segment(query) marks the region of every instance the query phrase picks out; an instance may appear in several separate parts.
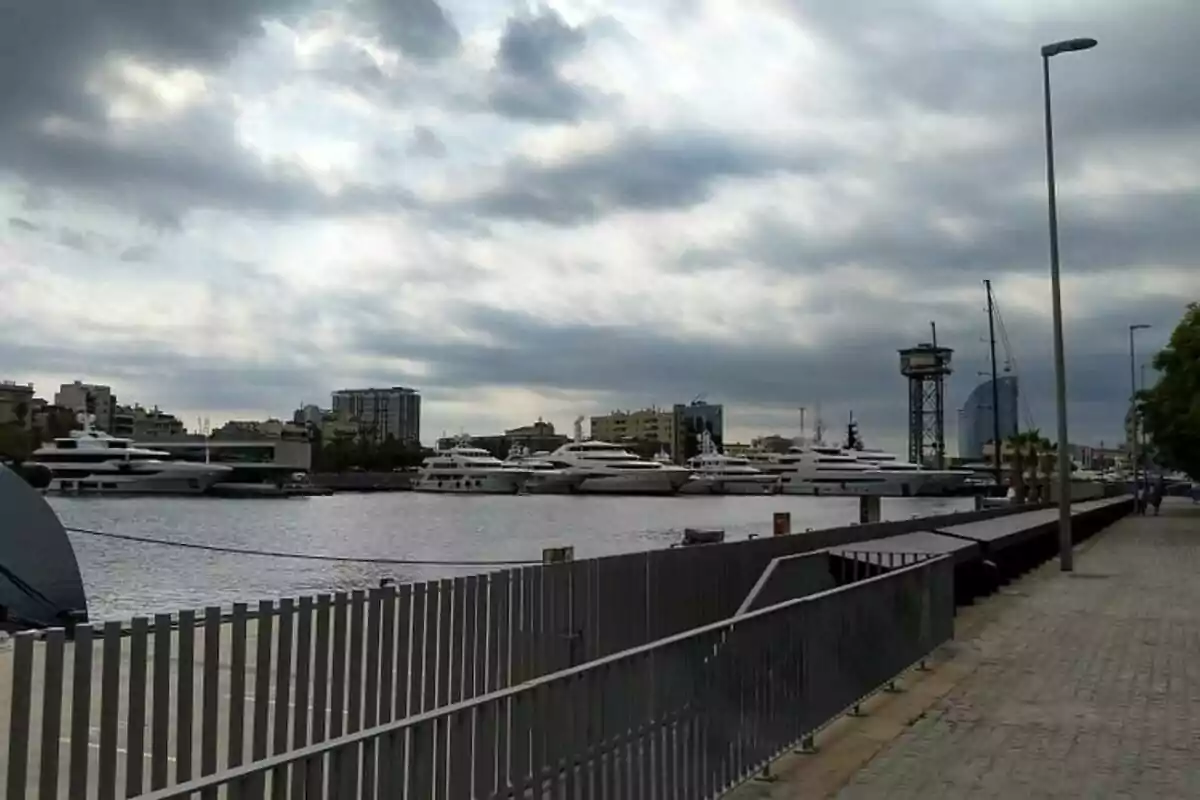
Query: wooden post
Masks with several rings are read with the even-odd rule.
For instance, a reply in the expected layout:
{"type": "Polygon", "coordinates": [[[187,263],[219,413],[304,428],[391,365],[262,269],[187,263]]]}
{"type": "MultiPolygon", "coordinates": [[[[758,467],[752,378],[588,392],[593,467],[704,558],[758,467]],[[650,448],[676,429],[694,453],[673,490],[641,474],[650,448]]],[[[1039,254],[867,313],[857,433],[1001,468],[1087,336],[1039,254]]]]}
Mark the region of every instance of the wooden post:
{"type": "Polygon", "coordinates": [[[574,550],[573,546],[566,546],[562,547],[543,548],[543,564],[549,564],[564,563],[573,561],[573,554],[574,550]]]}
{"type": "Polygon", "coordinates": [[[773,516],[773,532],[775,536],[788,535],[791,533],[791,519],[790,512],[775,512],[773,516]]]}

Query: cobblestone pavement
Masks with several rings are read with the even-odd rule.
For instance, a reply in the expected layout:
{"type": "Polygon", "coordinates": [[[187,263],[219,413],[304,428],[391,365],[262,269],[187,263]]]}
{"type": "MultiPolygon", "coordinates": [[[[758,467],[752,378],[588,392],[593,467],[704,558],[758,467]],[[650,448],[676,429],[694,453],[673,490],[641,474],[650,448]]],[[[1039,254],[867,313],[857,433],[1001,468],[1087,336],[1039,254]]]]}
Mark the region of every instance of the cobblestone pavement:
{"type": "Polygon", "coordinates": [[[1122,520],[1076,554],[1075,574],[1061,574],[1052,564],[1006,590],[1017,596],[998,617],[962,646],[974,650],[978,666],[863,768],[836,797],[846,800],[862,798],[983,798],[1073,797],[1200,798],[1200,508],[1183,499],[1168,498],[1159,517],[1130,517],[1122,520]]]}

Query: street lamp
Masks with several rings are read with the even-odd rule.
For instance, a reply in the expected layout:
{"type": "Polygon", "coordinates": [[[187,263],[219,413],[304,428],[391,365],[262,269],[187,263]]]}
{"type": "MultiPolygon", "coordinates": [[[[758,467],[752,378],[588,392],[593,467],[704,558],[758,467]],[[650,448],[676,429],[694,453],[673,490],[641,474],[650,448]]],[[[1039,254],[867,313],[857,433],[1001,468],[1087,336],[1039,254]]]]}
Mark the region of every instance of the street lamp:
{"type": "Polygon", "coordinates": [[[1131,389],[1130,404],[1130,418],[1132,427],[1131,448],[1131,463],[1133,470],[1133,481],[1135,493],[1139,484],[1138,471],[1139,467],[1138,454],[1138,418],[1136,401],[1137,387],[1135,380],[1135,354],[1134,335],[1136,331],[1150,328],[1150,324],[1129,324],[1130,370],[1131,389]]]}
{"type": "Polygon", "coordinates": [[[1070,497],[1070,462],[1068,448],[1065,371],[1063,343],[1058,236],[1049,61],[1051,57],[1062,53],[1089,49],[1096,46],[1097,40],[1089,38],[1077,38],[1042,46],[1046,152],[1047,160],[1048,209],[1050,240],[1052,308],[1056,388],[1059,497],[1059,546],[1060,567],[1062,571],[1071,571],[1073,567],[1070,497]]]}

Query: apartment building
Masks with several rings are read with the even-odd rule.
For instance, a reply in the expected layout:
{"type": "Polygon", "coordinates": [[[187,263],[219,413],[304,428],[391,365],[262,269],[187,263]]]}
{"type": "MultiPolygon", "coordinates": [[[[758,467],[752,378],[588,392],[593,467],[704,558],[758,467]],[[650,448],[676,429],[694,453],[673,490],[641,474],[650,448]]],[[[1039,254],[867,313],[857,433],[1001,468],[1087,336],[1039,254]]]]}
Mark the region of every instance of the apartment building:
{"type": "Polygon", "coordinates": [[[94,428],[111,433],[115,424],[116,399],[109,386],[84,383],[77,380],[69,384],[62,384],[54,399],[54,405],[69,408],[77,414],[86,412],[95,415],[94,428]]]}
{"type": "Polygon", "coordinates": [[[421,398],[416,389],[402,387],[346,389],[332,392],[332,409],[335,414],[356,421],[361,434],[377,442],[382,442],[390,436],[399,441],[416,443],[420,442],[420,416],[421,398]]]}
{"type": "Polygon", "coordinates": [[[0,384],[0,424],[17,423],[27,429],[31,427],[34,414],[34,407],[33,398],[34,388],[32,383],[19,383],[4,379],[0,384]]]}

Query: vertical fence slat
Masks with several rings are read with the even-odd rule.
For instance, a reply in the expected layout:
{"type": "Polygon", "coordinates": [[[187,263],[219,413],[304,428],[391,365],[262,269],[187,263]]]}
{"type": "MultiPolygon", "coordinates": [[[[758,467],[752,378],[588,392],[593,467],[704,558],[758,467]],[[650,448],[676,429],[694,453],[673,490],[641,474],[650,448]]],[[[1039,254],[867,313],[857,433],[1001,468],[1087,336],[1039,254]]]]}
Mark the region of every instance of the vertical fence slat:
{"type": "Polygon", "coordinates": [[[176,767],[175,782],[182,782],[191,778],[192,770],[194,691],[194,669],[195,615],[193,611],[186,610],[179,613],[176,712],[176,767]]]}
{"type": "Polygon", "coordinates": [[[126,797],[133,797],[142,793],[144,785],[144,758],[146,697],[147,683],[148,618],[136,616],[131,622],[130,645],[130,663],[127,692],[128,696],[126,771],[126,797]]]}
{"type": "Polygon", "coordinates": [[[74,628],[73,681],[70,738],[70,769],[68,786],[69,798],[86,797],[88,781],[90,733],[93,648],[94,629],[89,625],[81,625],[74,628]]]}
{"type": "Polygon", "coordinates": [[[345,729],[348,733],[360,730],[362,726],[363,682],[364,615],[367,596],[363,590],[354,590],[351,597],[350,614],[350,639],[348,653],[348,721],[345,729]]]}
{"type": "Polygon", "coordinates": [[[120,682],[122,667],[122,626],[119,621],[106,622],[103,629],[100,722],[98,760],[98,800],[115,800],[117,789],[117,771],[118,757],[117,750],[120,715],[120,682]]]}
{"type": "Polygon", "coordinates": [[[154,617],[154,636],[150,744],[151,748],[151,768],[150,781],[152,789],[163,788],[168,780],[168,755],[170,711],[171,615],[159,614],[154,617]]]}
{"type": "Polygon", "coordinates": [[[412,606],[412,624],[410,648],[409,714],[416,714],[424,709],[424,691],[425,651],[427,635],[426,610],[428,599],[428,585],[424,583],[413,585],[412,606]]]}
{"type": "MultiPolygon", "coordinates": [[[[255,622],[255,648],[253,710],[253,728],[251,736],[251,760],[256,761],[265,758],[268,752],[268,742],[270,718],[271,660],[272,650],[274,603],[269,600],[259,601],[255,622]]],[[[245,782],[244,791],[252,797],[261,797],[265,786],[265,776],[258,772],[245,782]]]]}
{"type": "Polygon", "coordinates": [[[43,651],[44,655],[42,686],[43,690],[41,752],[39,778],[39,797],[43,800],[56,800],[58,791],[59,765],[63,687],[65,631],[60,627],[46,631],[43,651]]]}
{"type": "MultiPolygon", "coordinates": [[[[344,709],[346,682],[346,660],[348,596],[343,592],[337,592],[333,599],[333,640],[331,654],[332,666],[330,688],[330,711],[329,738],[337,738],[343,733],[345,721],[344,709]]],[[[333,764],[335,760],[331,757],[329,763],[333,764]]]]}
{"type": "Polygon", "coordinates": [[[246,604],[238,603],[233,606],[230,628],[230,698],[228,724],[228,740],[227,763],[230,767],[242,765],[244,758],[244,745],[247,655],[247,624],[248,608],[246,604]]]}
{"type": "Polygon", "coordinates": [[[13,653],[12,692],[11,696],[6,797],[10,800],[18,800],[26,797],[28,747],[30,731],[34,638],[36,634],[25,631],[14,638],[13,653]]]}
{"type": "MultiPolygon", "coordinates": [[[[310,683],[310,664],[312,657],[313,598],[309,596],[304,596],[299,599],[299,607],[297,618],[295,697],[292,743],[293,750],[308,745],[308,726],[310,683]]],[[[304,799],[304,785],[306,774],[304,762],[298,762],[292,766],[291,781],[291,797],[295,800],[304,799]]]]}
{"type": "Polygon", "coordinates": [[[463,673],[467,666],[465,657],[467,650],[464,639],[465,625],[465,618],[467,611],[466,579],[462,577],[453,579],[451,592],[453,599],[449,630],[449,682],[446,702],[457,702],[462,699],[463,673]]]}
{"type": "MultiPolygon", "coordinates": [[[[383,590],[373,588],[368,594],[366,644],[365,680],[363,702],[363,728],[371,728],[376,725],[379,705],[380,638],[383,590]]],[[[363,742],[360,796],[363,800],[373,800],[375,793],[376,744],[372,739],[363,742]]]]}
{"type": "Polygon", "coordinates": [[[409,670],[408,715],[419,713],[424,709],[424,692],[426,649],[428,627],[427,620],[427,607],[430,600],[429,593],[429,584],[419,583],[412,586],[411,615],[411,626],[409,646],[409,670]]]}
{"type": "MultiPolygon", "coordinates": [[[[379,681],[378,720],[382,723],[392,721],[394,712],[395,663],[396,655],[396,608],[397,594],[394,586],[389,585],[384,588],[381,613],[381,641],[380,645],[381,659],[379,681]]],[[[380,753],[386,754],[386,750],[381,750],[380,753]]]]}
{"type": "MultiPolygon", "coordinates": [[[[211,775],[217,770],[218,751],[220,663],[222,622],[221,609],[218,605],[205,608],[203,631],[203,667],[201,691],[201,722],[200,775],[211,775]]],[[[216,800],[218,794],[216,790],[209,790],[202,793],[202,800],[216,800]]]]}
{"type": "MultiPolygon", "coordinates": [[[[318,743],[325,741],[326,735],[326,701],[328,693],[331,597],[327,594],[317,595],[316,606],[316,642],[313,657],[312,743],[318,743]]],[[[307,761],[305,768],[307,798],[320,798],[321,794],[314,794],[315,789],[324,785],[325,757],[316,757],[307,761]]]]}
{"type": "MultiPolygon", "coordinates": [[[[278,635],[275,660],[276,666],[275,672],[273,738],[272,752],[279,755],[288,749],[289,733],[289,718],[291,707],[291,691],[294,613],[294,599],[284,598],[279,601],[278,618],[278,635]]],[[[287,792],[287,767],[273,770],[271,780],[271,796],[277,800],[284,800],[287,792]]]]}
{"type": "Polygon", "coordinates": [[[447,599],[441,589],[440,583],[436,581],[427,582],[425,613],[425,629],[422,709],[426,711],[437,708],[439,634],[439,621],[442,605],[447,599]]]}
{"type": "MultiPolygon", "coordinates": [[[[395,719],[403,719],[409,715],[409,683],[411,666],[410,661],[412,614],[413,588],[409,583],[401,586],[397,598],[396,631],[397,641],[395,667],[395,687],[394,691],[395,719]]],[[[397,737],[396,746],[402,749],[406,746],[407,734],[397,737]]]]}
{"type": "Polygon", "coordinates": [[[461,646],[461,682],[457,699],[469,699],[476,696],[475,676],[480,658],[480,652],[476,647],[476,637],[480,576],[472,575],[464,578],[464,587],[461,595],[464,599],[462,620],[463,626],[460,638],[461,646]]]}
{"type": "Polygon", "coordinates": [[[452,620],[454,612],[455,591],[455,582],[450,579],[444,579],[439,584],[437,664],[437,680],[435,700],[435,708],[441,708],[448,704],[450,695],[450,683],[453,670],[452,635],[452,620]]]}

